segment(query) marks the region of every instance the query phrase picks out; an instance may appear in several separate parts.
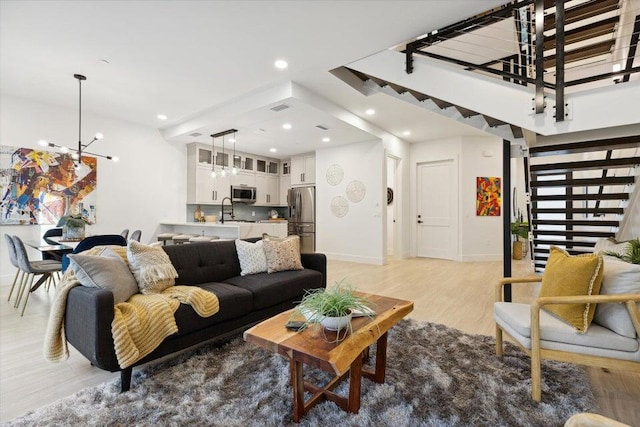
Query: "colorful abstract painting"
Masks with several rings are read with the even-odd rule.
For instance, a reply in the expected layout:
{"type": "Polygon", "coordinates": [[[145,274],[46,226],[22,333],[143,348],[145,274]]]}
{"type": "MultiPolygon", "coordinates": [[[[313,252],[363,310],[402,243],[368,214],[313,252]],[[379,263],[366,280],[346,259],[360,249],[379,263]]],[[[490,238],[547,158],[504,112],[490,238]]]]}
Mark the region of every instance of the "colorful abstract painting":
{"type": "Polygon", "coordinates": [[[6,146],[0,146],[0,224],[37,224],[56,225],[65,212],[68,202],[71,213],[81,213],[91,223],[95,222],[95,206],[97,178],[97,158],[83,155],[81,164],[76,167],[70,154],[6,146]]]}
{"type": "Polygon", "coordinates": [[[476,177],[476,216],[501,216],[501,177],[476,177]]]}

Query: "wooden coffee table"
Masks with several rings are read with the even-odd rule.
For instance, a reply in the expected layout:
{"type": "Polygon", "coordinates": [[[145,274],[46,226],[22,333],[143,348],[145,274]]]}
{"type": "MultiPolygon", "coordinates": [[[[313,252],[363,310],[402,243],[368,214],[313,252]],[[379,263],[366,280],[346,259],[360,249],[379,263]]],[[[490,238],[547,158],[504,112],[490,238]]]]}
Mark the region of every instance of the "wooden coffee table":
{"type": "Polygon", "coordinates": [[[287,357],[290,361],[291,380],[293,387],[293,419],[296,423],[314,406],[325,399],[333,402],[347,412],[358,413],[360,407],[361,377],[368,378],[378,383],[383,383],[385,379],[387,339],[387,331],[413,310],[413,302],[370,294],[358,293],[375,303],[376,316],[372,319],[361,317],[352,319],[353,334],[338,343],[328,342],[336,339],[336,333],[312,327],[300,332],[287,330],[284,325],[291,319],[292,309],[264,321],[243,333],[245,341],[287,357]],[[303,377],[303,364],[313,366],[334,374],[334,378],[323,387],[305,381],[303,377]],[[363,361],[369,354],[369,346],[377,342],[375,366],[374,372],[363,369],[363,361]],[[349,392],[348,397],[341,396],[331,391],[349,374],[349,392]],[[305,391],[312,393],[312,397],[307,401],[303,400],[305,391]]]}

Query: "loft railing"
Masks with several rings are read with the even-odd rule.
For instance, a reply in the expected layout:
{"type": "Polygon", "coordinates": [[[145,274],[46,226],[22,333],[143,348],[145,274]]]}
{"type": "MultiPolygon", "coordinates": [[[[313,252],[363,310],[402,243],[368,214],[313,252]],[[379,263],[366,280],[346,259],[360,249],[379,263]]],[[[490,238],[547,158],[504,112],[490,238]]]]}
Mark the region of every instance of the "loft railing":
{"type": "Polygon", "coordinates": [[[545,107],[544,96],[545,90],[555,92],[555,115],[557,122],[565,119],[565,89],[586,85],[623,83],[629,81],[634,74],[640,72],[640,66],[634,66],[640,34],[640,9],[633,9],[630,0],[524,0],[516,1],[427,34],[406,45],[404,51],[406,58],[406,72],[412,74],[414,55],[421,55],[456,64],[470,71],[480,72],[503,78],[518,84],[535,86],[535,93],[533,107],[536,113],[542,113],[545,107]]]}

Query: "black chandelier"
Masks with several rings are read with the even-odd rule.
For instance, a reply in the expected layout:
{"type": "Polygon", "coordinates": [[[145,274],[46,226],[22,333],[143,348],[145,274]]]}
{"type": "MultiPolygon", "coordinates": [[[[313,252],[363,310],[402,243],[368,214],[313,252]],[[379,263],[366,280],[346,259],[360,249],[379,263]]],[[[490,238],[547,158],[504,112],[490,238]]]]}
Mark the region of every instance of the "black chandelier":
{"type": "Polygon", "coordinates": [[[68,153],[69,151],[73,151],[72,157],[76,162],[76,168],[80,167],[82,160],[82,155],[83,153],[108,159],[116,162],[120,159],[116,158],[118,157],[99,154],[86,151],[86,148],[90,146],[94,142],[103,138],[103,134],[98,132],[94,136],[90,142],[86,144],[82,143],[82,86],[82,81],[88,80],[85,76],[80,74],[74,74],[74,78],[78,80],[79,86],[79,99],[78,106],[79,104],[78,137],[78,144],[77,148],[69,148],[50,142],[43,140],[39,141],[39,145],[49,147],[58,148],[63,153],[68,153]]]}

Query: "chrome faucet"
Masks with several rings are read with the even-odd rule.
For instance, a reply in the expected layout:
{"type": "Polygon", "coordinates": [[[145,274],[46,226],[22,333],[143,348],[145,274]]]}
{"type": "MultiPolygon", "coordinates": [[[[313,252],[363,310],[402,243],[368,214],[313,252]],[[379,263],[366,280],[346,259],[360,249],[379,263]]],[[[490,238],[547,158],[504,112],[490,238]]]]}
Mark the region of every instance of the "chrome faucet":
{"type": "Polygon", "coordinates": [[[232,220],[235,218],[232,199],[229,197],[225,197],[222,199],[221,218],[221,223],[224,224],[224,220],[225,214],[229,214],[232,220]],[[230,212],[225,212],[225,200],[228,200],[231,208],[230,212]]]}

